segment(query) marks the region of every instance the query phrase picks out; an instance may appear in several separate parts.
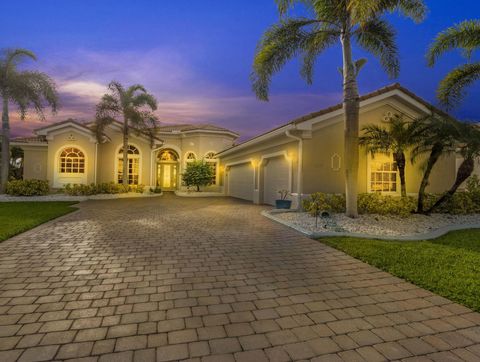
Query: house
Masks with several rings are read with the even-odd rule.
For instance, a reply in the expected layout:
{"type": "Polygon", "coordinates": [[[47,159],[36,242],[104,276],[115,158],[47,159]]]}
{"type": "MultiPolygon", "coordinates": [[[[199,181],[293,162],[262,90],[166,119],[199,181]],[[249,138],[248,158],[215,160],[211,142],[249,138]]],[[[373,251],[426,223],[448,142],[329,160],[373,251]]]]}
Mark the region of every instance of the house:
{"type": "MultiPolygon", "coordinates": [[[[122,124],[116,122],[108,126],[104,131],[102,142],[98,142],[92,123],[83,124],[73,120],[67,120],[36,129],[34,137],[12,139],[11,145],[21,147],[24,151],[24,178],[49,180],[51,187],[60,188],[67,184],[85,184],[107,182],[122,182],[123,164],[123,147],[122,124]]],[[[149,135],[132,132],[129,137],[128,159],[129,167],[129,184],[136,185],[142,184],[151,187],[158,186],[164,190],[177,190],[180,186],[180,176],[189,161],[204,159],[214,170],[215,176],[209,189],[213,191],[221,191],[219,161],[215,154],[232,146],[239,135],[224,128],[206,124],[207,125],[171,125],[159,127],[155,136],[153,146],[149,135]]]]}
{"type": "MultiPolygon", "coordinates": [[[[329,193],[344,193],[344,183],[343,116],[342,103],[311,114],[301,117],[242,143],[235,145],[238,134],[227,129],[211,125],[174,125],[159,127],[152,147],[148,135],[131,133],[129,148],[129,183],[153,187],[158,186],[164,190],[181,190],[181,174],[189,161],[200,159],[210,162],[215,171],[215,177],[208,190],[222,192],[227,195],[261,204],[273,204],[278,197],[278,190],[289,190],[295,203],[300,195],[319,191],[329,193]]],[[[120,123],[114,123],[105,130],[102,142],[98,143],[91,125],[69,120],[36,129],[34,137],[16,139],[11,143],[24,149],[24,178],[48,179],[52,187],[59,188],[68,183],[122,182],[123,158],[122,127],[120,123]]],[[[395,115],[400,114],[413,120],[433,112],[443,113],[399,84],[394,84],[360,97],[360,127],[373,123],[382,124],[395,115]]],[[[360,155],[358,189],[360,193],[375,192],[392,195],[400,195],[399,177],[392,155],[378,154],[373,157],[362,148],[360,155]]],[[[454,181],[457,169],[462,160],[459,155],[451,154],[442,158],[434,168],[427,191],[439,194],[449,188],[454,181]]],[[[407,193],[417,194],[422,174],[420,160],[414,164],[408,163],[406,169],[407,193]]],[[[476,171],[480,176],[480,166],[477,162],[476,171]]]]}
{"type": "MultiPolygon", "coordinates": [[[[342,104],[336,105],[296,119],[284,125],[220,152],[218,156],[224,170],[224,191],[228,195],[262,204],[273,204],[278,197],[278,190],[290,190],[294,204],[299,195],[317,192],[334,193],[344,193],[345,187],[344,162],[344,128],[342,104]]],[[[367,124],[383,124],[396,114],[400,114],[413,120],[433,112],[442,114],[443,112],[400,85],[394,84],[365,95],[360,98],[360,129],[367,124]]],[[[373,157],[364,149],[360,149],[358,192],[363,193],[376,192],[389,195],[400,195],[400,182],[397,169],[392,155],[378,154],[373,157]]],[[[434,168],[427,191],[433,193],[444,192],[453,184],[457,169],[462,160],[460,156],[452,154],[442,158],[434,168]]],[[[408,163],[406,167],[406,178],[407,194],[417,194],[423,173],[421,169],[422,160],[418,160],[415,164],[408,163]]],[[[475,172],[480,175],[480,165],[477,161],[475,172]]]]}

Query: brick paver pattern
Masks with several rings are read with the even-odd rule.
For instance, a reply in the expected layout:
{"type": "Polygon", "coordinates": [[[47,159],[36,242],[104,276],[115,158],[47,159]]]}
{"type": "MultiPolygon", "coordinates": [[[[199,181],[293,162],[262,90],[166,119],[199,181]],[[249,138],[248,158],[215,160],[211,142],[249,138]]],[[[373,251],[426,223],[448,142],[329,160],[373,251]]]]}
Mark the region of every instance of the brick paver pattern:
{"type": "Polygon", "coordinates": [[[159,198],[82,202],[79,211],[0,243],[0,361],[76,360],[81,361],[165,361],[189,359],[196,361],[381,361],[388,360],[417,361],[480,361],[480,314],[390,275],[261,216],[262,207],[227,198],[180,198],[165,195],[159,198]]]}

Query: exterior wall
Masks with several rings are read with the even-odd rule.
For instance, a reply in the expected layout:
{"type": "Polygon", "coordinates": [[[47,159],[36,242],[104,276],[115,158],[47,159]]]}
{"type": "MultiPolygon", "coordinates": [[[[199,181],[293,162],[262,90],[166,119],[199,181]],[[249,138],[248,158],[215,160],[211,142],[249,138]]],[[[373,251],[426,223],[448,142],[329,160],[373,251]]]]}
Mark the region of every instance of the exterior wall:
{"type": "Polygon", "coordinates": [[[224,183],[228,185],[228,172],[224,171],[230,165],[245,161],[250,163],[255,172],[254,202],[262,204],[264,202],[263,197],[263,192],[265,185],[263,185],[263,169],[262,160],[272,157],[283,157],[287,156],[287,160],[291,163],[291,186],[289,191],[295,194],[298,188],[298,183],[296,170],[298,166],[298,142],[284,136],[261,145],[261,147],[255,146],[233,155],[228,155],[221,158],[221,168],[224,173],[224,183]]]}
{"type": "MultiPolygon", "coordinates": [[[[308,194],[317,191],[332,193],[344,193],[344,158],[343,123],[340,117],[329,122],[329,126],[322,127],[320,123],[312,132],[312,139],[304,141],[304,193],[308,194]],[[332,167],[332,155],[339,155],[341,162],[340,168],[332,167]]],[[[434,168],[427,191],[436,193],[445,191],[453,182],[455,175],[455,155],[443,157],[434,168]]],[[[397,113],[404,112],[408,114],[412,113],[411,109],[406,109],[400,104],[391,101],[391,104],[384,104],[372,109],[363,109],[360,116],[360,129],[368,124],[382,124],[382,119],[386,112],[397,113]]],[[[407,152],[406,179],[407,193],[416,194],[422,177],[422,160],[418,159],[413,166],[410,162],[410,156],[407,152]]],[[[369,159],[371,155],[367,153],[365,149],[360,149],[358,186],[360,193],[368,192],[369,159]]],[[[420,115],[412,114],[413,118],[420,115]]]]}
{"type": "Polygon", "coordinates": [[[87,184],[95,182],[96,175],[95,162],[95,141],[92,137],[88,136],[72,127],[68,127],[56,132],[48,137],[47,179],[49,180],[51,187],[60,188],[65,184],[79,182],[75,179],[69,180],[60,176],[58,171],[59,167],[59,155],[64,148],[69,147],[75,147],[83,151],[86,159],[85,164],[86,177],[85,179],[87,184]]]}
{"type": "MultiPolygon", "coordinates": [[[[105,132],[111,141],[98,145],[98,173],[97,182],[117,182],[118,153],[123,146],[123,136],[120,130],[109,127],[105,132]]],[[[151,175],[151,162],[152,150],[148,141],[133,134],[129,136],[129,143],[139,149],[140,155],[139,183],[149,186],[154,185],[151,175]]]]}
{"type": "Polygon", "coordinates": [[[30,146],[26,145],[21,147],[24,152],[24,176],[23,174],[24,179],[34,179],[47,180],[48,146],[30,146]]]}

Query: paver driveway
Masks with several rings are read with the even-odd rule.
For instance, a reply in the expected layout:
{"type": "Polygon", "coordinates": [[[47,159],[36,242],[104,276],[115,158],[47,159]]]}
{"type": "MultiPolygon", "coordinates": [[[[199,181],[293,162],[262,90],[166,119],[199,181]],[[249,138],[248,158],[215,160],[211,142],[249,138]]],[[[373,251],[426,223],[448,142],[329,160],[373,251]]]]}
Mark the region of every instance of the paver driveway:
{"type": "Polygon", "coordinates": [[[8,240],[0,246],[0,361],[58,360],[80,358],[86,361],[162,361],[188,359],[207,361],[276,361],[299,360],[327,361],[436,360],[480,360],[480,315],[354,259],[260,216],[261,207],[226,198],[208,199],[185,199],[166,196],[162,198],[84,202],[77,212],[8,240]]]}

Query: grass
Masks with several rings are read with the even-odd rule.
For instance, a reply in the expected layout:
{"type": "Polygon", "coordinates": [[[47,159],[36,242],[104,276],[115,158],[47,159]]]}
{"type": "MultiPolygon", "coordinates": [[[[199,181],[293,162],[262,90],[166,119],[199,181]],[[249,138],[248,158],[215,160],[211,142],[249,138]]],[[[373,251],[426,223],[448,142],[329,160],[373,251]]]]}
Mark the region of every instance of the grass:
{"type": "Polygon", "coordinates": [[[0,202],[0,242],[22,232],[26,231],[48,221],[76,210],[70,206],[76,203],[74,202],[0,202]]]}
{"type": "Polygon", "coordinates": [[[431,291],[480,312],[480,229],[474,229],[451,232],[435,240],[423,241],[388,241],[341,237],[337,238],[322,238],[320,241],[365,262],[431,291]]]}

